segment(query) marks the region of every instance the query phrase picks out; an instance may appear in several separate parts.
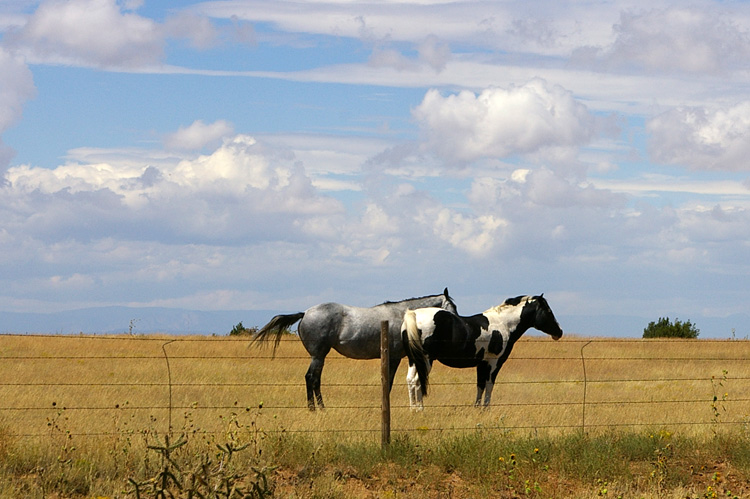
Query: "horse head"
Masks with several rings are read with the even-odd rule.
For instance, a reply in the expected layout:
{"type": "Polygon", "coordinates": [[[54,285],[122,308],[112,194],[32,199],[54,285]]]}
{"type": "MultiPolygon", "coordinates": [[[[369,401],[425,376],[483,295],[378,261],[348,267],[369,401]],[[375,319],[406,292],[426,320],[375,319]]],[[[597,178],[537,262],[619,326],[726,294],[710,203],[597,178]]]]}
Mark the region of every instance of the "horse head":
{"type": "Polygon", "coordinates": [[[533,327],[549,335],[555,340],[559,340],[562,336],[563,332],[547,301],[542,294],[537,296],[528,297],[524,308],[524,312],[529,309],[528,313],[533,314],[531,322],[533,327]]]}

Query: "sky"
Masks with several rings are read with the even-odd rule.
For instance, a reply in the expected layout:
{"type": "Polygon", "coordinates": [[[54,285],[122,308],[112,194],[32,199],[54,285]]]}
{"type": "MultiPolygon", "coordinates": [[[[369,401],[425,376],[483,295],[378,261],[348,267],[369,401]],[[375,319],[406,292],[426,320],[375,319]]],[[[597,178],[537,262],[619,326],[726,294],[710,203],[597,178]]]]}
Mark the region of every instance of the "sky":
{"type": "MultiPolygon", "coordinates": [[[[0,311],[40,313],[109,306],[168,307],[202,310],[273,310],[295,312],[328,300],[362,306],[449,290],[463,315],[478,313],[512,296],[544,293],[558,317],[677,317],[695,322],[750,312],[750,1],[470,1],[244,0],[207,2],[135,0],[0,0],[0,311]]],[[[580,333],[609,334],[604,318],[580,333]]]]}

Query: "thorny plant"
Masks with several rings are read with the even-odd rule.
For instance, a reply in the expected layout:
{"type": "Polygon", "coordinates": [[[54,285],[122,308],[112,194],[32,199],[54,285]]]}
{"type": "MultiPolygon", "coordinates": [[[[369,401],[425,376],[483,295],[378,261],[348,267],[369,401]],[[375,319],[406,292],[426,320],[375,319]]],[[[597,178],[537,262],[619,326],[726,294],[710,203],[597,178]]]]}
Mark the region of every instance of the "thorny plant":
{"type": "Polygon", "coordinates": [[[175,489],[182,490],[182,472],[179,465],[172,456],[175,451],[187,443],[184,434],[180,436],[177,442],[170,444],[170,435],[165,435],[163,445],[149,445],[147,449],[155,451],[160,454],[162,463],[160,471],[152,478],[139,482],[130,477],[128,480],[133,487],[132,491],[127,492],[132,493],[139,499],[143,497],[142,493],[153,493],[154,498],[176,497],[172,491],[175,489]]]}
{"type": "MultiPolygon", "coordinates": [[[[258,441],[266,436],[258,428],[253,419],[249,428],[240,422],[237,412],[233,412],[228,418],[219,416],[226,423],[225,442],[219,443],[209,440],[204,440],[210,448],[215,446],[217,452],[212,453],[207,450],[196,454],[197,465],[182,465],[174,455],[182,448],[187,449],[188,433],[183,432],[175,443],[170,442],[169,435],[165,435],[164,442],[146,446],[149,450],[158,453],[162,459],[158,473],[149,479],[138,481],[132,478],[128,480],[131,487],[125,494],[133,495],[138,499],[142,497],[152,497],[156,499],[181,497],[194,498],[263,498],[272,496],[274,488],[268,476],[275,468],[251,464],[246,468],[236,464],[235,457],[238,453],[253,449],[252,462],[258,462],[262,451],[258,441]]],[[[192,436],[196,436],[199,432],[192,423],[191,414],[186,413],[184,429],[191,430],[192,436]]]]}

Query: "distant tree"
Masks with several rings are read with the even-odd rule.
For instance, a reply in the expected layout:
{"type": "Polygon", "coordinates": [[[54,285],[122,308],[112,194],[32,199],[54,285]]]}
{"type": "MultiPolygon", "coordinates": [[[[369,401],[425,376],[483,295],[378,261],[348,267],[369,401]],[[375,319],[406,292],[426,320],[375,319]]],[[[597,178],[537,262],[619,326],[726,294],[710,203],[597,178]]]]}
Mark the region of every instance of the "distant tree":
{"type": "Polygon", "coordinates": [[[233,327],[229,334],[231,336],[236,336],[251,335],[257,333],[257,328],[253,327],[254,328],[248,328],[244,327],[241,321],[233,327]]]}
{"type": "Polygon", "coordinates": [[[668,317],[664,317],[655,322],[650,322],[643,332],[643,338],[681,338],[696,339],[699,334],[699,329],[688,320],[683,322],[676,318],[673,324],[668,317]]]}

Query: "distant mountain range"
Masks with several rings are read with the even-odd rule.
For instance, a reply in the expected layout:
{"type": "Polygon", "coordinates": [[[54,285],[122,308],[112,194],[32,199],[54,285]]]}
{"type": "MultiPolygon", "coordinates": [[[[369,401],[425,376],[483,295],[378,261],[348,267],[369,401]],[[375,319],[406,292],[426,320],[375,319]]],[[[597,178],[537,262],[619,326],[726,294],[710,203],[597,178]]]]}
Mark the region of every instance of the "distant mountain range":
{"type": "MultiPolygon", "coordinates": [[[[0,312],[0,333],[75,334],[103,334],[130,333],[139,334],[162,333],[170,334],[227,335],[239,321],[247,328],[265,325],[275,314],[297,311],[247,310],[219,311],[202,311],[170,308],[148,307],[113,307],[88,308],[54,313],[28,313],[0,312]]],[[[650,321],[659,319],[633,316],[587,316],[575,315],[567,316],[558,314],[558,320],[566,333],[582,336],[617,337],[639,338],[650,321]]],[[[732,338],[732,329],[736,339],[750,339],[750,314],[737,314],[725,318],[705,317],[678,317],[683,320],[689,320],[700,329],[699,339],[717,338],[722,339],[732,338]]]]}
{"type": "Polygon", "coordinates": [[[237,323],[242,322],[245,327],[262,326],[279,312],[258,310],[232,311],[201,311],[171,308],[149,307],[138,308],[130,307],[112,306],[108,307],[87,308],[53,313],[26,313],[0,312],[0,333],[86,334],[99,333],[126,333],[141,334],[158,332],[172,334],[205,334],[227,335],[237,323]]]}

